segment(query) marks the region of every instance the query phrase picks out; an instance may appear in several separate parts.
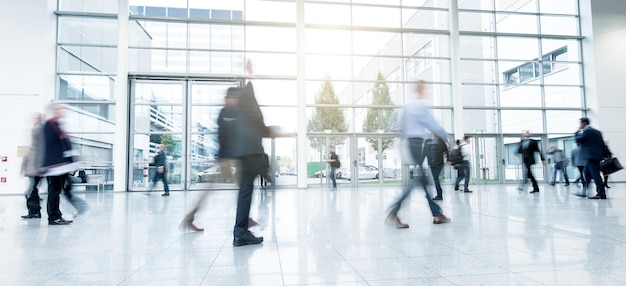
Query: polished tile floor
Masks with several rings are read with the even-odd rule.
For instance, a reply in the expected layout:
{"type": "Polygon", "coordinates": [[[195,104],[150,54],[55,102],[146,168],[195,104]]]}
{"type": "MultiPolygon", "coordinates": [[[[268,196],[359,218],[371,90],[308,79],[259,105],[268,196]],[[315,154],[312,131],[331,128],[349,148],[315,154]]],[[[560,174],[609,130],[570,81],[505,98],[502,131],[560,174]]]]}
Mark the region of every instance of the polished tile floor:
{"type": "MultiPolygon", "coordinates": [[[[170,197],[146,196],[141,193],[79,193],[90,205],[90,210],[67,226],[47,226],[47,220],[23,220],[18,216],[25,214],[24,199],[19,196],[0,196],[0,285],[369,285],[626,285],[626,185],[614,184],[609,193],[609,200],[599,201],[583,199],[572,195],[577,187],[543,186],[539,194],[518,191],[515,185],[474,185],[472,194],[455,192],[447,185],[442,206],[452,220],[450,224],[434,225],[421,190],[417,189],[400,213],[401,218],[411,225],[409,229],[394,229],[383,225],[386,209],[402,190],[396,187],[328,190],[324,189],[255,191],[251,216],[263,225],[250,229],[265,238],[263,245],[233,247],[231,230],[234,220],[236,193],[232,191],[213,191],[196,221],[207,230],[201,233],[183,232],[178,227],[183,215],[193,204],[201,192],[174,192],[170,197]]],[[[73,208],[64,201],[61,207],[67,219],[72,219],[73,208]]]]}

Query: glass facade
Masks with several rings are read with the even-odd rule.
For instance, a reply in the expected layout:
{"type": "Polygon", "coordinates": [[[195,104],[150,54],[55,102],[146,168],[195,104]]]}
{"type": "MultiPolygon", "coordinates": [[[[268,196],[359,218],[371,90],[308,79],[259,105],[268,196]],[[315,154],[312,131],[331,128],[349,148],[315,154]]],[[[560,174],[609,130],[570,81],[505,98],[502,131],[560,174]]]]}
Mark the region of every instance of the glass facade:
{"type": "Polygon", "coordinates": [[[296,185],[295,175],[308,176],[310,185],[324,184],[325,152],[327,146],[334,144],[343,163],[343,173],[359,180],[341,180],[345,185],[399,183],[403,173],[397,145],[397,118],[406,99],[415,95],[415,80],[428,82],[427,97],[435,116],[450,133],[463,133],[475,136],[475,180],[504,181],[519,162],[507,159],[509,148],[523,130],[529,130],[547,143],[572,144],[565,140],[576,120],[586,112],[577,0],[460,0],[452,10],[449,1],[426,0],[416,1],[340,1],[269,1],[251,0],[217,1],[183,0],[162,2],[130,0],[128,31],[128,73],[143,77],[129,84],[130,110],[116,110],[116,101],[125,99],[125,95],[115,95],[117,64],[117,0],[75,1],[59,0],[57,50],[58,100],[69,103],[86,123],[69,130],[73,137],[98,153],[86,166],[111,166],[115,125],[128,125],[132,146],[128,148],[130,189],[143,187],[143,167],[164,135],[172,142],[171,161],[179,170],[172,168],[171,180],[185,190],[197,182],[201,172],[210,169],[215,149],[215,119],[222,105],[225,86],[245,84],[245,62],[250,59],[254,64],[253,85],[267,125],[279,125],[289,137],[266,141],[266,152],[272,152],[276,171],[285,176],[278,184],[296,185]],[[130,112],[131,123],[115,122],[115,112],[130,112]],[[297,118],[300,113],[306,113],[306,130],[299,130],[297,118]],[[295,136],[307,133],[307,146],[297,146],[295,136]],[[462,118],[463,130],[454,130],[454,118],[462,118]],[[298,4],[304,7],[304,19],[296,19],[298,4]],[[451,33],[451,23],[457,18],[459,35],[451,33]],[[307,160],[307,170],[297,170],[298,160],[307,160]],[[296,157],[298,147],[308,150],[305,158],[296,157]],[[460,58],[452,58],[453,48],[458,41],[460,58]],[[304,82],[305,89],[298,94],[298,82],[304,82]],[[299,101],[305,102],[305,110],[297,110],[299,101]],[[377,176],[365,178],[370,171],[377,176]]]}

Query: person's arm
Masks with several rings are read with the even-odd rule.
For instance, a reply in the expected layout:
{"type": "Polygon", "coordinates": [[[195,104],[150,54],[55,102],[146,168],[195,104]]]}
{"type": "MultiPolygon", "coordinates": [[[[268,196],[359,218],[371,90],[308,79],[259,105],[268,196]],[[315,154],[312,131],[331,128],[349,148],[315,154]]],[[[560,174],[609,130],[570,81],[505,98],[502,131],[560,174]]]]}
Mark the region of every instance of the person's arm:
{"type": "Polygon", "coordinates": [[[539,143],[538,141],[534,141],[536,152],[538,152],[540,156],[541,161],[545,164],[546,162],[545,158],[543,154],[539,148],[539,143]]]}

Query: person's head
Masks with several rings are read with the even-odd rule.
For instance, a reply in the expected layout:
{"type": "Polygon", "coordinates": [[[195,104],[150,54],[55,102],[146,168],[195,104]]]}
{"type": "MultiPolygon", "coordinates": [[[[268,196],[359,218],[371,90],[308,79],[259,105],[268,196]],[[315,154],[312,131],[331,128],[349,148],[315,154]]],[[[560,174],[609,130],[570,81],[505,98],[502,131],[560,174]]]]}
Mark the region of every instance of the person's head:
{"type": "Polygon", "coordinates": [[[63,117],[64,115],[65,107],[63,104],[59,103],[54,103],[52,104],[51,104],[49,108],[50,108],[51,119],[59,119],[63,117]]]}
{"type": "Polygon", "coordinates": [[[553,145],[549,147],[551,148],[550,149],[553,151],[554,151],[558,150],[557,146],[553,145]]]}
{"type": "Polygon", "coordinates": [[[41,124],[42,118],[43,120],[43,115],[41,113],[37,112],[36,111],[33,115],[33,122],[36,126],[36,124],[41,124]]]}
{"type": "Polygon", "coordinates": [[[523,139],[524,138],[528,138],[531,137],[531,132],[529,130],[525,130],[522,134],[523,139]]]}
{"type": "Polygon", "coordinates": [[[457,146],[460,146],[462,141],[459,139],[458,138],[455,142],[457,146]]]}
{"type": "Polygon", "coordinates": [[[465,143],[469,143],[471,138],[471,137],[466,135],[465,137],[464,135],[464,141],[465,143]]]}
{"type": "Polygon", "coordinates": [[[241,96],[241,88],[234,87],[230,87],[229,89],[228,87],[227,93],[225,97],[225,105],[230,107],[237,106],[239,101],[239,97],[241,96]]]}
{"type": "Polygon", "coordinates": [[[335,152],[335,147],[331,145],[329,146],[328,147],[328,151],[331,152],[335,152]]]}
{"type": "Polygon", "coordinates": [[[251,60],[249,59],[247,59],[246,64],[246,70],[248,74],[252,75],[254,72],[253,68],[253,64],[251,60]]]}
{"type": "Polygon", "coordinates": [[[157,146],[157,150],[160,151],[164,150],[165,149],[165,145],[163,144],[158,144],[157,146]]]}
{"type": "Polygon", "coordinates": [[[584,118],[580,118],[580,127],[578,128],[582,129],[590,125],[590,120],[586,117],[582,117],[584,118]]]}
{"type": "Polygon", "coordinates": [[[429,134],[431,139],[435,139],[436,138],[436,134],[434,132],[430,131],[429,130],[429,134]]]}
{"type": "Polygon", "coordinates": [[[425,82],[422,80],[418,80],[416,86],[416,94],[418,99],[420,99],[424,97],[425,95],[425,82]]]}

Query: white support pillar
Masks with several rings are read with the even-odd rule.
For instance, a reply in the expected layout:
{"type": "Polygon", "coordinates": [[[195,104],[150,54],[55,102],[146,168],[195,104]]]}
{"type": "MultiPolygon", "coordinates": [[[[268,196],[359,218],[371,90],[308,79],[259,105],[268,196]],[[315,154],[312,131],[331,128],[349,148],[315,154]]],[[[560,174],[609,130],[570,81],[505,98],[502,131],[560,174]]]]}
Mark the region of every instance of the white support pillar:
{"type": "Polygon", "coordinates": [[[454,133],[455,138],[458,139],[463,137],[465,132],[464,130],[463,117],[463,98],[461,86],[460,70],[461,66],[460,53],[460,44],[459,21],[458,4],[457,0],[449,0],[449,7],[450,31],[450,37],[451,75],[451,90],[453,98],[454,133]]]}
{"type": "Polygon", "coordinates": [[[297,108],[298,112],[297,121],[297,188],[307,188],[307,129],[306,106],[306,102],[305,59],[305,45],[304,0],[296,0],[296,24],[297,46],[297,108]]]}
{"type": "Polygon", "coordinates": [[[115,92],[115,100],[116,104],[115,111],[115,143],[113,149],[114,187],[114,192],[125,192],[128,188],[128,152],[132,152],[133,148],[128,146],[128,125],[129,120],[128,105],[128,34],[129,12],[129,0],[118,0],[118,30],[117,53],[117,69],[115,92]]]}

